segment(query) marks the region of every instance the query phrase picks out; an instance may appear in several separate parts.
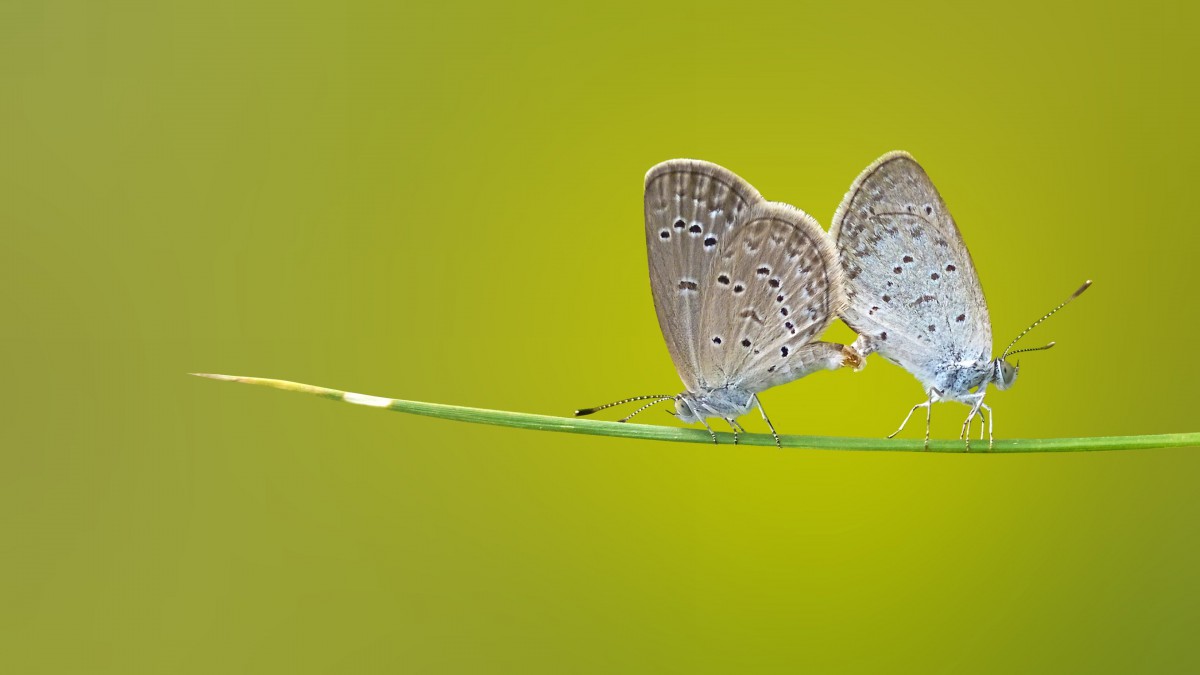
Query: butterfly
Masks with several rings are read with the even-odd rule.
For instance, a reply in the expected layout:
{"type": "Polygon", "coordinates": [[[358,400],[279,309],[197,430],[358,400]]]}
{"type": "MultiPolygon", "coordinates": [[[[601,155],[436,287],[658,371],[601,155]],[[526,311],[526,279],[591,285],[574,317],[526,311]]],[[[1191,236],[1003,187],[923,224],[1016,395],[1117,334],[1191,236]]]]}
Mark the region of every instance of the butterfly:
{"type": "Polygon", "coordinates": [[[698,160],[676,159],[653,166],[645,177],[645,230],[651,290],[658,321],[671,358],[686,390],[678,395],[645,395],[575,412],[578,416],[635,401],[652,400],[619,421],[623,422],[656,403],[675,401],[675,414],[682,422],[703,424],[716,443],[717,438],[707,420],[722,418],[733,428],[735,444],[742,428],[736,420],[757,406],[779,446],[779,437],[759,401],[758,393],[820,370],[862,365],[857,353],[845,345],[814,341],[844,307],[841,273],[834,250],[821,227],[809,215],[787,204],[767,201],[747,182],[722,166],[698,160]]]}
{"type": "Polygon", "coordinates": [[[1087,289],[1092,281],[1085,282],[1073,295],[1021,332],[996,360],[991,358],[992,340],[988,307],[971,257],[952,216],[927,174],[912,156],[904,152],[891,152],[878,159],[857,177],[835,213],[829,236],[836,248],[845,283],[847,302],[839,316],[859,335],[852,347],[865,358],[872,351],[907,370],[921,382],[927,398],[913,407],[892,437],[902,430],[916,410],[926,408],[925,448],[929,441],[930,404],[940,401],[957,401],[971,407],[960,434],[969,448],[970,423],[979,414],[981,439],[985,416],[991,448],[993,420],[984,399],[989,384],[1003,391],[1013,385],[1020,369],[1006,360],[1016,353],[1049,349],[1055,344],[1013,351],[1018,340],[1087,289]]]}

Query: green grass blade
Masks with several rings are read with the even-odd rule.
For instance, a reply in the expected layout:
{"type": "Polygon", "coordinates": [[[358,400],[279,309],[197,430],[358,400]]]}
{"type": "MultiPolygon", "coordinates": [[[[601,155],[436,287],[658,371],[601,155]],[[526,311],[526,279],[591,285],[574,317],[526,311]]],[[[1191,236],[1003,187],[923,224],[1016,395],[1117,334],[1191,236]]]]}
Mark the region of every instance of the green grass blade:
{"type": "MultiPolygon", "coordinates": [[[[569,418],[377,397],[282,380],[212,374],[193,373],[197,376],[309,394],[329,399],[406,413],[456,421],[526,429],[652,440],[700,443],[712,443],[707,431],[698,429],[569,418]]],[[[1200,446],[1200,432],[1153,435],[1034,439],[999,439],[990,451],[985,443],[976,442],[969,451],[974,454],[999,453],[1072,452],[1200,446]]],[[[861,451],[923,451],[923,441],[919,439],[900,439],[785,435],[781,437],[782,447],[794,448],[861,451]]],[[[929,446],[929,452],[966,453],[963,442],[956,440],[933,440],[929,446]]],[[[741,434],[739,442],[744,445],[775,446],[774,438],[765,434],[741,434]]],[[[732,443],[732,433],[717,433],[721,443],[732,443]]]]}

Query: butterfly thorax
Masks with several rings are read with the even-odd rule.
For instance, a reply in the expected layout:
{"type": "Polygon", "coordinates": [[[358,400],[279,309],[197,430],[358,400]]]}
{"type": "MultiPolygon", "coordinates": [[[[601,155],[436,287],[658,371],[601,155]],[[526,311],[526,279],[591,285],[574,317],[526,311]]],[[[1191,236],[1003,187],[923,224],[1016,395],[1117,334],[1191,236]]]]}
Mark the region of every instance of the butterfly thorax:
{"type": "Polygon", "coordinates": [[[754,394],[738,387],[727,386],[722,388],[707,389],[697,392],[683,392],[676,397],[676,411],[680,420],[689,423],[699,422],[707,418],[735,419],[747,413],[754,404],[754,394]]]}
{"type": "Polygon", "coordinates": [[[978,360],[953,363],[936,368],[929,376],[919,378],[926,390],[935,389],[942,400],[965,402],[973,400],[972,393],[989,382],[994,369],[992,361],[978,360]]]}

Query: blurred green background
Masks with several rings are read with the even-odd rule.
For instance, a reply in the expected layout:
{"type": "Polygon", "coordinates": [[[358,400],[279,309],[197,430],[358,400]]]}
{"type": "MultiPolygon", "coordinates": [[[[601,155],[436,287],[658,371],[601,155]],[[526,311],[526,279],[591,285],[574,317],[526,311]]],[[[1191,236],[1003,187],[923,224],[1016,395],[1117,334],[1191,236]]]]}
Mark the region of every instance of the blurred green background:
{"type": "MultiPolygon", "coordinates": [[[[907,148],[928,168],[960,224],[980,270],[1000,345],[1090,277],[1096,287],[1029,339],[1059,341],[1054,352],[1026,355],[1017,387],[990,396],[1000,438],[1195,431],[1196,230],[1198,9],[1186,3],[864,3],[763,8],[727,3],[514,3],[16,2],[0,5],[0,289],[5,409],[0,442],[0,671],[15,673],[1195,672],[1200,666],[1200,454],[1194,449],[1046,456],[864,454],[638,442],[461,425],[190,378],[189,370],[277,377],[386,396],[553,414],[634,394],[678,390],[647,290],[640,196],[644,171],[667,157],[699,157],[729,166],[771,198],[796,203],[826,225],[852,178],[883,151],[907,148]]],[[[783,433],[884,436],[922,394],[911,376],[874,357],[865,372],[820,373],[762,397],[783,433]]],[[[953,437],[966,408],[935,407],[935,434],[953,437]]],[[[655,410],[644,421],[675,423],[655,410]]]]}

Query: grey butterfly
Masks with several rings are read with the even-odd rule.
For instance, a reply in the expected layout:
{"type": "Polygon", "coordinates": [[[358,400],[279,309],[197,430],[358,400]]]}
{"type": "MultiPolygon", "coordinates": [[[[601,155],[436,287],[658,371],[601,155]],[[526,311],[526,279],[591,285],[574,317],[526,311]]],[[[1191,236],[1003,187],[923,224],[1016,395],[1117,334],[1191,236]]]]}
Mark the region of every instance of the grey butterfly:
{"type": "Polygon", "coordinates": [[[825,330],[843,305],[842,278],[833,249],[820,226],[807,214],[787,204],[766,201],[748,182],[716,164],[677,158],[652,167],[645,179],[645,229],[652,295],[659,323],[672,360],[687,390],[677,395],[647,395],[575,412],[578,416],[637,400],[653,399],[620,422],[661,401],[674,400],[677,418],[687,423],[701,422],[717,442],[707,418],[722,418],[732,426],[735,444],[741,427],[735,420],[757,406],[779,445],[779,437],[758,400],[758,393],[819,370],[861,365],[857,353],[843,345],[812,341],[825,330]]]}
{"type": "Polygon", "coordinates": [[[956,400],[971,407],[960,434],[970,448],[969,427],[976,414],[980,415],[980,439],[986,417],[990,448],[992,440],[991,408],[983,402],[989,384],[1003,390],[1013,386],[1019,370],[1005,359],[1020,352],[1046,350],[1055,344],[1015,351],[1012,346],[1033,328],[1085,291],[1092,282],[1086,282],[1070,297],[1019,334],[997,359],[991,359],[992,337],[988,310],[974,265],[953,218],[927,174],[910,154],[892,151],[873,163],[857,177],[835,214],[829,236],[835,244],[844,276],[848,303],[840,317],[859,335],[853,346],[864,358],[873,351],[910,372],[922,383],[927,400],[914,406],[892,437],[901,431],[918,408],[926,408],[925,444],[928,449],[931,403],[956,400]]]}

